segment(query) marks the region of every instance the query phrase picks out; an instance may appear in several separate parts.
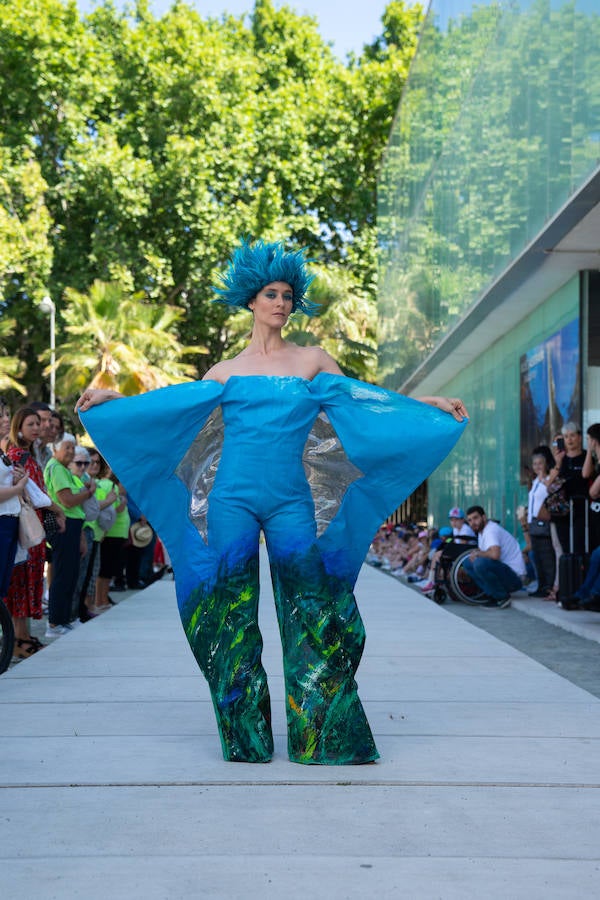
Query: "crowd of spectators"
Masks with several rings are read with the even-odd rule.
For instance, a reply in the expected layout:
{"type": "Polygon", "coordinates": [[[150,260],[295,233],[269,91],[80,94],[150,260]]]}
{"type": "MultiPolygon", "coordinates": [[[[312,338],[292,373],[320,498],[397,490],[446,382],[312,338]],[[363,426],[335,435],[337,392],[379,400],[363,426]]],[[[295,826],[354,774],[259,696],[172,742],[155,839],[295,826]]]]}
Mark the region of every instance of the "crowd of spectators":
{"type": "Polygon", "coordinates": [[[367,557],[367,561],[410,583],[427,595],[434,593],[436,568],[445,542],[457,544],[472,542],[474,546],[464,568],[485,594],[487,601],[481,604],[494,608],[507,607],[512,593],[525,588],[529,595],[558,603],[568,609],[583,608],[600,612],[600,428],[600,424],[591,424],[587,430],[585,450],[581,430],[574,422],[567,422],[555,437],[551,446],[541,445],[533,449],[527,507],[523,506],[517,511],[522,533],[522,544],[499,523],[487,517],[484,506],[474,504],[465,511],[456,505],[448,512],[448,524],[437,528],[428,528],[415,523],[383,524],[374,538],[367,557]],[[586,580],[572,596],[567,596],[559,578],[561,556],[572,553],[585,560],[592,554],[586,580]]]}
{"type": "Polygon", "coordinates": [[[125,490],[96,449],[81,446],[74,434],[67,432],[61,415],[42,402],[33,402],[16,410],[12,416],[6,401],[0,397],[0,598],[10,611],[15,631],[14,657],[27,659],[46,645],[31,633],[31,620],[40,620],[47,613],[46,638],[55,638],[109,610],[115,604],[108,590],[141,589],[162,575],[166,567],[154,568],[155,533],[140,511],[127,497],[125,490]],[[38,528],[41,538],[31,546],[20,529],[19,523],[23,504],[33,508],[43,528],[38,528]]]}

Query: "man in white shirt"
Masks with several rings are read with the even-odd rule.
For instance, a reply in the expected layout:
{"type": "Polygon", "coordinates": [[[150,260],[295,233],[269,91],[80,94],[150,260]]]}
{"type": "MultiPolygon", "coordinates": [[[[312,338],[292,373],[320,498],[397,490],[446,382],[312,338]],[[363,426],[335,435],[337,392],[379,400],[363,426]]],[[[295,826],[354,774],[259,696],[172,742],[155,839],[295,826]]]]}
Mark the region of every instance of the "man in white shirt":
{"type": "Polygon", "coordinates": [[[464,569],[489,598],[482,606],[489,608],[503,608],[510,605],[510,594],[523,588],[522,580],[526,571],[521,551],[517,540],[500,525],[487,519],[484,509],[480,506],[472,506],[467,511],[467,522],[478,537],[478,549],[473,551],[464,564],[464,569]]]}

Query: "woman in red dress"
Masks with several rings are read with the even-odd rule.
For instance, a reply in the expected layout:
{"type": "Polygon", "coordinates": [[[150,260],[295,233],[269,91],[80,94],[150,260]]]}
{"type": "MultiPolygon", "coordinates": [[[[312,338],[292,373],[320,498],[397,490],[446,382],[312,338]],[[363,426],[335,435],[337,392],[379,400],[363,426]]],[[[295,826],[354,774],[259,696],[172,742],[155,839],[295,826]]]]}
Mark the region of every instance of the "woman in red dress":
{"type": "MultiPolygon", "coordinates": [[[[7,595],[4,601],[12,616],[15,630],[15,647],[14,656],[18,658],[27,658],[44,646],[37,638],[31,636],[29,629],[29,618],[41,619],[45,554],[45,540],[28,550],[27,560],[14,566],[7,595]]],[[[43,473],[33,454],[33,443],[40,434],[40,419],[37,412],[27,407],[23,407],[14,414],[11,424],[7,454],[12,461],[23,468],[39,488],[46,493],[43,473]]],[[[41,510],[36,511],[41,520],[41,510]]],[[[57,512],[53,505],[52,509],[57,512]]]]}

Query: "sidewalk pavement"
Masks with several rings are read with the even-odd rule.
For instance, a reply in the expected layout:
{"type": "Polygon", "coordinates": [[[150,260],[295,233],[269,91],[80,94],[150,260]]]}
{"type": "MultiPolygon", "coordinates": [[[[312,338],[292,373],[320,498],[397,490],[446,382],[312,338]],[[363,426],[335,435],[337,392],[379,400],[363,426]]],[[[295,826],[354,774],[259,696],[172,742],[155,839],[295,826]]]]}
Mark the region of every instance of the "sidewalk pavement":
{"type": "Polygon", "coordinates": [[[512,607],[586,639],[600,642],[600,613],[580,609],[574,610],[564,610],[555,603],[546,601],[542,599],[530,597],[524,591],[512,596],[511,603],[512,607]]]}
{"type": "Polygon", "coordinates": [[[354,767],[299,766],[287,761],[280,646],[270,593],[265,586],[261,614],[273,706],[276,756],[267,766],[223,762],[210,699],[179,625],[172,581],[160,581],[10,670],[0,680],[0,843],[2,898],[48,900],[174,900],[192,898],[292,900],[309,897],[342,900],[369,897],[449,900],[595,897],[600,887],[600,700],[377,570],[364,566],[356,590],[369,638],[358,676],[359,688],[382,757],[378,764],[354,767]]]}

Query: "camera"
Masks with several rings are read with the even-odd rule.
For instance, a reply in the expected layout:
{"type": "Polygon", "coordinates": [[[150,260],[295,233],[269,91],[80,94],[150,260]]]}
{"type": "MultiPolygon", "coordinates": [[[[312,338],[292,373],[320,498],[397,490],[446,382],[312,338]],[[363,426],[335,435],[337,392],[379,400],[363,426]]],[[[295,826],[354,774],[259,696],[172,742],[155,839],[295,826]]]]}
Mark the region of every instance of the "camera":
{"type": "Polygon", "coordinates": [[[556,441],[556,446],[558,451],[563,452],[564,452],[565,448],[565,444],[564,439],[563,437],[558,437],[556,441]]]}

